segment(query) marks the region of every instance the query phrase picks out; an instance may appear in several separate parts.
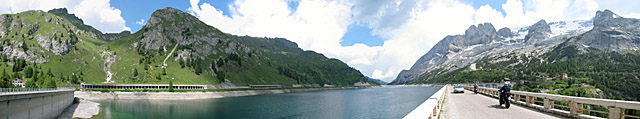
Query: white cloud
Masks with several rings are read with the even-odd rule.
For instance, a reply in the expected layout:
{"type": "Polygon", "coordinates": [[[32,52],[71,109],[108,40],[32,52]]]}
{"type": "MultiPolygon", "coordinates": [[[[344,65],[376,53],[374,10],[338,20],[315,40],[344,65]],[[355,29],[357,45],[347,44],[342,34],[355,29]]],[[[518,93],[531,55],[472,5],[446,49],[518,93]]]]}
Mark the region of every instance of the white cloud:
{"type": "MultiPolygon", "coordinates": [[[[549,0],[531,1],[509,0],[500,7],[505,11],[505,15],[488,5],[475,9],[470,5],[458,1],[442,0],[418,0],[384,1],[357,0],[349,1],[326,1],[308,0],[300,1],[297,10],[292,13],[287,4],[287,0],[260,0],[252,1],[238,0],[229,6],[230,10],[230,17],[223,15],[222,11],[207,3],[198,4],[199,0],[191,0],[190,13],[196,16],[206,23],[231,34],[242,35],[274,37],[282,37],[295,42],[302,48],[306,50],[313,50],[341,60],[361,71],[365,75],[387,81],[393,80],[401,70],[410,68],[417,59],[428,51],[435,44],[447,35],[462,34],[470,25],[487,22],[493,23],[496,28],[507,27],[521,27],[530,25],[541,19],[552,21],[578,19],[587,19],[594,16],[596,10],[602,9],[599,2],[591,0],[549,0]],[[363,24],[373,29],[372,34],[387,39],[382,46],[369,46],[357,43],[352,46],[340,46],[340,39],[346,32],[346,27],[351,24],[363,24]]],[[[637,14],[638,10],[621,14],[637,14]]],[[[627,11],[636,7],[621,7],[627,11]]]]}
{"type": "MultiPolygon", "coordinates": [[[[507,27],[521,27],[530,25],[541,19],[545,19],[549,22],[561,20],[586,19],[593,17],[596,10],[609,9],[625,17],[640,17],[640,7],[636,6],[640,1],[616,0],[508,0],[500,6],[504,11],[504,15],[488,5],[483,5],[477,9],[468,4],[452,0],[330,0],[326,1],[316,0],[300,0],[297,10],[292,12],[287,3],[292,0],[238,0],[229,5],[230,16],[223,15],[222,11],[206,2],[199,4],[200,0],[190,0],[189,12],[206,23],[228,33],[239,35],[247,35],[261,37],[282,37],[297,43],[302,48],[306,50],[313,50],[331,57],[340,59],[359,70],[365,75],[389,81],[393,80],[401,70],[410,68],[417,59],[429,51],[431,47],[447,35],[462,34],[469,25],[487,22],[491,22],[496,28],[507,27]],[[349,24],[364,24],[373,30],[372,34],[379,36],[386,40],[382,46],[369,46],[357,43],[352,46],[340,46],[340,39],[346,32],[349,24]]],[[[75,13],[87,23],[102,31],[111,32],[117,32],[131,29],[124,25],[125,22],[120,15],[120,10],[111,7],[108,0],[85,1],[79,0],[48,0],[44,1],[28,0],[2,0],[0,4],[0,13],[14,13],[32,9],[47,10],[62,7],[67,7],[71,13],[75,13]]],[[[143,24],[145,20],[140,20],[136,24],[143,24]]]]}
{"type": "MultiPolygon", "coordinates": [[[[407,69],[434,44],[448,34],[455,34],[460,33],[472,23],[471,18],[474,12],[473,7],[456,2],[438,1],[429,3],[421,1],[412,2],[414,7],[406,9],[408,11],[398,11],[395,13],[406,13],[406,20],[396,20],[407,22],[380,28],[378,34],[390,38],[381,46],[372,47],[361,44],[344,47],[340,45],[340,39],[345,33],[348,25],[356,22],[350,7],[358,3],[337,1],[300,1],[297,11],[292,14],[285,1],[272,0],[250,1],[239,0],[230,5],[231,17],[224,16],[221,11],[207,3],[197,4],[199,0],[191,0],[190,13],[198,17],[206,23],[227,32],[238,35],[264,36],[271,37],[283,37],[298,43],[301,48],[319,52],[331,57],[337,58],[362,71],[365,75],[390,81],[403,69],[407,69]]],[[[375,20],[369,23],[365,20],[361,22],[378,26],[387,26],[375,20]]],[[[378,19],[374,15],[371,19],[378,19]]]]}
{"type": "Polygon", "coordinates": [[[125,21],[121,15],[121,11],[111,6],[109,2],[111,0],[43,0],[4,0],[0,2],[0,14],[6,14],[17,13],[29,10],[40,10],[47,11],[56,8],[67,8],[69,12],[74,14],[83,20],[86,24],[90,25],[103,32],[120,32],[124,30],[130,31],[130,28],[125,26],[125,21]]]}
{"type": "Polygon", "coordinates": [[[145,21],[144,23],[144,19],[140,19],[139,21],[136,21],[136,24],[140,25],[144,25],[145,21]]]}
{"type": "Polygon", "coordinates": [[[508,0],[501,6],[505,13],[504,16],[493,8],[487,5],[482,6],[476,11],[475,18],[475,24],[490,22],[497,28],[508,27],[521,27],[528,26],[542,19],[546,20],[548,22],[567,20],[588,19],[592,18],[597,10],[599,9],[598,4],[592,0],[523,0],[525,1],[517,0],[508,0]]]}

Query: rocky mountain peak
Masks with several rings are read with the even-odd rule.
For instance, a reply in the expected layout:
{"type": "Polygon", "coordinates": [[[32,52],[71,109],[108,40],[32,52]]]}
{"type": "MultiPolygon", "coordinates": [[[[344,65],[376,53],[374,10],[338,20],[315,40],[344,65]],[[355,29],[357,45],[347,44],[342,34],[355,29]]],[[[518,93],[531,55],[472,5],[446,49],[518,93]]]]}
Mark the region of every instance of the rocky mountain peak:
{"type": "Polygon", "coordinates": [[[465,35],[489,35],[494,34],[497,32],[491,23],[485,23],[483,24],[478,24],[476,28],[476,25],[472,25],[465,31],[465,35]]]}
{"type": "Polygon", "coordinates": [[[611,24],[607,23],[615,18],[620,18],[620,16],[607,9],[603,11],[598,11],[596,12],[596,16],[594,18],[594,26],[599,27],[604,27],[611,26],[611,24]]]}
{"type": "Polygon", "coordinates": [[[539,40],[545,39],[549,37],[549,33],[550,35],[552,32],[549,25],[545,20],[541,20],[532,25],[528,28],[528,33],[525,37],[525,39],[524,39],[526,43],[532,45],[536,43],[539,40]]]}
{"type": "Polygon", "coordinates": [[[67,9],[65,8],[56,8],[51,10],[50,10],[47,12],[54,14],[69,14],[67,9]]]}
{"type": "Polygon", "coordinates": [[[587,32],[580,38],[572,41],[575,46],[582,47],[589,47],[598,49],[613,50],[640,49],[640,43],[637,41],[640,41],[640,29],[637,28],[640,27],[640,19],[629,18],[625,18],[618,15],[614,13],[609,10],[605,10],[596,12],[596,15],[593,19],[594,28],[587,32]]]}
{"type": "Polygon", "coordinates": [[[614,28],[622,30],[638,32],[640,32],[640,31],[636,28],[640,26],[640,20],[631,18],[625,18],[618,15],[609,10],[603,10],[605,11],[600,11],[596,12],[596,16],[593,19],[594,29],[609,29],[614,28]]]}
{"type": "Polygon", "coordinates": [[[509,28],[505,27],[500,29],[499,29],[497,33],[497,35],[505,38],[511,37],[515,36],[514,35],[509,28]]]}
{"type": "Polygon", "coordinates": [[[454,44],[455,45],[472,46],[470,45],[483,44],[489,43],[492,41],[497,38],[497,33],[495,29],[491,23],[485,23],[481,24],[478,24],[477,27],[474,25],[470,26],[465,32],[464,36],[465,40],[462,41],[462,44],[458,43],[454,44]]]}
{"type": "Polygon", "coordinates": [[[156,10],[156,11],[152,13],[151,18],[150,18],[145,26],[156,26],[154,25],[164,21],[174,21],[176,17],[174,16],[178,15],[185,14],[188,14],[177,9],[169,7],[165,7],[167,8],[156,10]]]}
{"type": "Polygon", "coordinates": [[[73,14],[69,14],[66,8],[57,8],[55,9],[49,10],[48,13],[50,13],[65,19],[67,21],[68,21],[79,29],[79,30],[74,31],[77,33],[84,34],[90,37],[97,39],[112,41],[120,38],[123,37],[130,35],[132,33],[129,31],[123,31],[119,33],[103,33],[100,31],[96,29],[91,26],[84,24],[83,20],[79,18],[73,14]]]}
{"type": "Polygon", "coordinates": [[[544,19],[542,20],[541,20],[537,22],[530,27],[529,28],[529,33],[534,32],[538,32],[551,33],[551,31],[550,27],[544,19]]]}

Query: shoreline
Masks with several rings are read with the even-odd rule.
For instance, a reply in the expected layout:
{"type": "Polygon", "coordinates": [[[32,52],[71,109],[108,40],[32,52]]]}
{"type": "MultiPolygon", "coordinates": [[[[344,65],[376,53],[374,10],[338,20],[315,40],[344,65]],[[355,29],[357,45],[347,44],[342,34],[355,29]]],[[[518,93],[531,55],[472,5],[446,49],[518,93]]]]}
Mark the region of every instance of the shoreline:
{"type": "Polygon", "coordinates": [[[58,119],[66,119],[85,118],[91,118],[94,116],[98,115],[99,113],[100,104],[98,103],[87,100],[83,100],[81,99],[76,101],[79,101],[77,102],[76,102],[70,106],[65,109],[57,118],[58,119]]]}
{"type": "MultiPolygon", "coordinates": [[[[269,94],[287,93],[296,92],[317,91],[322,90],[347,89],[355,89],[359,87],[346,87],[344,88],[319,88],[297,89],[285,89],[263,90],[255,90],[233,91],[207,92],[111,92],[89,91],[74,91],[75,98],[76,97],[87,100],[117,100],[121,99],[132,100],[181,100],[204,99],[210,99],[231,97],[248,96],[254,95],[269,94]]],[[[372,88],[370,87],[361,87],[364,88],[372,88]]]]}

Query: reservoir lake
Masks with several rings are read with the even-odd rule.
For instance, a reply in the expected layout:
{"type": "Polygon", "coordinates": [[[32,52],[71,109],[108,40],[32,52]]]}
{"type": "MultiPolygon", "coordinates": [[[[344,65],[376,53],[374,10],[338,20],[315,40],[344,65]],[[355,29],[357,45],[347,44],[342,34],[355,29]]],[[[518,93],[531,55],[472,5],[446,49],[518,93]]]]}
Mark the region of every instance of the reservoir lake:
{"type": "Polygon", "coordinates": [[[206,119],[269,119],[292,118],[303,118],[308,119],[312,118],[335,119],[340,119],[344,118],[353,119],[368,119],[372,118],[391,119],[398,119],[403,117],[423,102],[439,89],[439,87],[379,87],[373,88],[345,89],[273,94],[223,98],[211,99],[187,100],[101,100],[96,102],[100,103],[100,114],[95,118],[106,119],[137,118],[140,119],[162,119],[166,118],[185,119],[201,118],[206,119]]]}

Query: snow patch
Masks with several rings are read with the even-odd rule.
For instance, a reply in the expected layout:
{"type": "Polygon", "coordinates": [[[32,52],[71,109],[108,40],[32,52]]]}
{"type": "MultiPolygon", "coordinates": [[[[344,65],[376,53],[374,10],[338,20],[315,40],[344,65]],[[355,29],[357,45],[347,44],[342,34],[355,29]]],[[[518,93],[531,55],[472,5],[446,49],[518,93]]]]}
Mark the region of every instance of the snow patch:
{"type": "Polygon", "coordinates": [[[590,46],[584,44],[580,44],[584,47],[589,48],[590,46]]]}
{"type": "Polygon", "coordinates": [[[613,14],[612,13],[612,17],[615,18],[620,18],[620,16],[613,14]]]}
{"type": "Polygon", "coordinates": [[[569,34],[579,32],[583,32],[592,29],[593,26],[591,22],[593,22],[590,20],[575,20],[571,21],[565,21],[551,22],[550,25],[552,32],[551,37],[565,34],[569,34]]]}
{"type": "MultiPolygon", "coordinates": [[[[484,45],[482,44],[478,44],[476,45],[468,46],[465,50],[464,48],[465,52],[467,50],[471,50],[475,48],[476,47],[484,45]]],[[[492,41],[492,43],[493,43],[493,42],[492,41]]]]}

